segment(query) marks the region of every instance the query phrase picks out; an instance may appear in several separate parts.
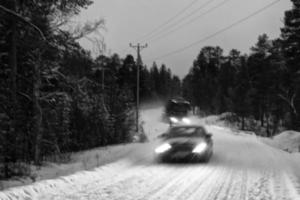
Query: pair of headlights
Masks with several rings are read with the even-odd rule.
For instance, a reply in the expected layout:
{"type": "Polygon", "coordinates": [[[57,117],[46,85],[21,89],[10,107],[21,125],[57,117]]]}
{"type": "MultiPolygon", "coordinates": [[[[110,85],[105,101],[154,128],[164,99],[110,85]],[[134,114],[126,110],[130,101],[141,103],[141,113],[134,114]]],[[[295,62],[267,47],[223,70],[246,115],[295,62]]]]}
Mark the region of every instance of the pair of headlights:
{"type": "MultiPolygon", "coordinates": [[[[173,123],[177,123],[181,121],[178,119],[179,118],[174,117],[170,117],[170,121],[173,123]]],[[[182,118],[181,122],[182,120],[182,122],[186,124],[190,124],[191,123],[190,119],[186,118],[182,118]]]]}
{"type": "MultiPolygon", "coordinates": [[[[172,147],[169,143],[165,143],[155,149],[155,151],[158,155],[159,154],[163,153],[171,149],[172,147]]],[[[205,151],[207,147],[207,143],[206,142],[202,142],[200,143],[194,148],[192,152],[195,153],[201,153],[205,151]]]]}

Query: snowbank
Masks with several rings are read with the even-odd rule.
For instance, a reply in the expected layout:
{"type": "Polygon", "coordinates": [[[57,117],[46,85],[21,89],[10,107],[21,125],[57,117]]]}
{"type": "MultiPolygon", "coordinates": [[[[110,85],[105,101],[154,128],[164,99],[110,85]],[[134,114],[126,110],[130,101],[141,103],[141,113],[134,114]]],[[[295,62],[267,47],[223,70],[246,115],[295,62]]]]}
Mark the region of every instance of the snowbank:
{"type": "MultiPolygon", "coordinates": [[[[255,123],[251,125],[254,126],[253,131],[242,131],[238,129],[238,126],[235,118],[236,116],[232,113],[227,112],[229,113],[224,113],[220,115],[215,115],[206,117],[204,120],[206,124],[211,125],[216,125],[220,127],[225,127],[230,128],[230,129],[233,134],[240,135],[251,136],[256,137],[256,135],[263,135],[264,130],[263,132],[264,126],[263,128],[259,126],[256,127],[255,123]]],[[[300,152],[300,136],[300,132],[289,130],[288,131],[284,131],[281,133],[275,136],[271,139],[272,138],[257,137],[266,144],[270,145],[271,146],[291,153],[300,152]]],[[[251,120],[247,119],[245,123],[249,125],[250,124],[251,124],[251,120]]],[[[300,161],[300,153],[299,153],[298,157],[300,161]]]]}
{"type": "Polygon", "coordinates": [[[75,173],[79,171],[90,170],[100,166],[108,164],[116,161],[125,157],[131,153],[138,146],[143,144],[134,143],[132,144],[126,144],[114,145],[105,147],[101,147],[93,149],[72,154],[71,157],[71,161],[68,163],[57,163],[51,162],[45,163],[42,167],[38,168],[36,166],[32,166],[32,178],[27,177],[21,178],[13,178],[9,180],[5,181],[0,181],[0,191],[8,188],[13,187],[31,184],[35,182],[48,179],[52,179],[63,176],[69,175],[75,173]]]}
{"type": "Polygon", "coordinates": [[[290,152],[290,153],[295,152],[300,152],[300,132],[288,130],[289,131],[285,131],[277,135],[272,139],[266,138],[262,138],[262,141],[267,144],[274,147],[290,152]]]}
{"type": "MultiPolygon", "coordinates": [[[[61,177],[68,176],[82,171],[91,170],[104,165],[115,162],[124,158],[128,158],[129,155],[134,156],[138,153],[133,152],[139,147],[145,145],[138,143],[129,143],[127,144],[113,145],[102,147],[71,154],[71,161],[63,163],[53,162],[51,161],[46,163],[41,167],[31,166],[32,173],[31,177],[18,177],[10,179],[11,180],[0,181],[0,191],[13,187],[14,187],[32,184],[35,182],[39,182],[43,180],[54,179],[61,177]]],[[[161,118],[156,115],[162,113],[163,113],[163,106],[157,106],[163,104],[160,102],[149,104],[145,104],[141,109],[141,115],[142,127],[148,131],[141,136],[150,136],[152,140],[157,137],[157,135],[162,133],[166,130],[167,126],[165,123],[161,122],[161,118]]],[[[137,139],[138,142],[141,139],[137,139]]]]}

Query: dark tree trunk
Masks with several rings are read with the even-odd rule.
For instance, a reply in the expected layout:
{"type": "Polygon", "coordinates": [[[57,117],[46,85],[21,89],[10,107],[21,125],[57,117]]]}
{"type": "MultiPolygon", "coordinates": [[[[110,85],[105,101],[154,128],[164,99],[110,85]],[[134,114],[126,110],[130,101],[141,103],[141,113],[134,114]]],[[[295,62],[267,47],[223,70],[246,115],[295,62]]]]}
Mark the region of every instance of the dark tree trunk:
{"type": "MultiPolygon", "coordinates": [[[[10,141],[13,145],[14,146],[8,145],[4,145],[5,151],[4,156],[5,154],[4,161],[4,173],[7,178],[9,175],[9,168],[8,164],[14,160],[16,160],[16,157],[15,152],[16,152],[14,144],[15,144],[15,139],[17,135],[16,127],[17,105],[18,107],[17,96],[17,79],[16,81],[17,73],[17,27],[16,20],[13,16],[11,19],[11,28],[10,47],[9,60],[9,64],[11,71],[11,102],[12,104],[10,130],[8,136],[7,134],[6,142],[10,141]]],[[[11,8],[14,12],[16,9],[16,2],[17,1],[13,0],[11,2],[11,8]]]]}
{"type": "Polygon", "coordinates": [[[295,130],[299,130],[300,126],[300,121],[298,120],[300,120],[297,114],[295,114],[292,110],[291,113],[291,129],[295,130]]]}
{"type": "Polygon", "coordinates": [[[41,163],[41,151],[42,131],[43,133],[42,126],[42,109],[39,102],[40,94],[40,83],[41,85],[40,71],[41,63],[42,63],[40,54],[38,51],[38,62],[34,64],[34,73],[33,92],[33,109],[34,113],[33,120],[33,132],[35,137],[34,152],[34,161],[36,165],[40,165],[41,163]]]}
{"type": "Polygon", "coordinates": [[[272,130],[271,137],[274,136],[278,129],[279,123],[279,117],[280,116],[276,115],[274,117],[273,127],[272,130]]]}
{"type": "Polygon", "coordinates": [[[244,130],[245,130],[245,118],[243,114],[242,119],[242,125],[241,129],[244,130]]]}
{"type": "Polygon", "coordinates": [[[271,137],[270,127],[269,120],[269,114],[267,114],[266,117],[266,127],[267,137],[271,137]]]}
{"type": "Polygon", "coordinates": [[[261,109],[260,115],[260,119],[261,125],[262,128],[264,125],[264,113],[261,109]]]}

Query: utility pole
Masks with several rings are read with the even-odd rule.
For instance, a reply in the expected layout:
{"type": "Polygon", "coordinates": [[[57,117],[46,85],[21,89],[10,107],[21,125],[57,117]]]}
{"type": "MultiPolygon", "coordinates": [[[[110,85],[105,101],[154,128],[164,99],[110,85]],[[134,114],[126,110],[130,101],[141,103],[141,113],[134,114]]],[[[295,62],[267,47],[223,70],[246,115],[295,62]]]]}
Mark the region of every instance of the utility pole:
{"type": "Polygon", "coordinates": [[[106,115],[107,117],[108,111],[105,104],[105,96],[104,98],[105,94],[105,71],[109,69],[105,67],[106,65],[106,63],[104,55],[100,55],[99,57],[98,64],[98,69],[101,70],[101,89],[102,95],[101,99],[102,105],[106,115]]]}
{"type": "Polygon", "coordinates": [[[105,76],[105,71],[104,66],[101,71],[102,71],[102,89],[103,95],[105,90],[105,85],[103,84],[105,84],[104,80],[105,76]]]}
{"type": "Polygon", "coordinates": [[[100,55],[99,58],[98,69],[102,70],[101,71],[101,86],[103,94],[105,90],[105,71],[109,69],[106,67],[105,67],[107,63],[106,62],[104,56],[105,55],[100,55]]]}
{"type": "Polygon", "coordinates": [[[139,88],[140,82],[140,67],[142,63],[140,53],[140,51],[148,46],[147,44],[141,46],[139,42],[137,45],[132,45],[130,42],[130,47],[134,48],[137,52],[137,80],[136,85],[137,83],[136,96],[136,131],[139,132],[139,94],[140,86],[139,88]]]}
{"type": "Polygon", "coordinates": [[[103,66],[101,68],[101,73],[102,79],[101,77],[102,81],[102,84],[101,82],[102,88],[102,90],[104,94],[105,88],[105,71],[108,70],[108,69],[103,66]]]}
{"type": "Polygon", "coordinates": [[[101,83],[102,87],[102,96],[101,100],[102,98],[102,103],[105,113],[108,114],[108,111],[105,104],[105,70],[109,70],[107,69],[106,69],[103,65],[101,69],[102,73],[101,71],[102,77],[102,85],[101,83]]]}

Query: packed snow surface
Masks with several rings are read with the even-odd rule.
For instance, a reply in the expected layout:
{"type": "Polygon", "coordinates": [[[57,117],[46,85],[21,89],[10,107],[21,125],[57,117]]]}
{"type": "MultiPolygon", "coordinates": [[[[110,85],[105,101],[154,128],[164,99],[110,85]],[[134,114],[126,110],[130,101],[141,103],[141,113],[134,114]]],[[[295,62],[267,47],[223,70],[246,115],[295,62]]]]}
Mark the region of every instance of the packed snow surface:
{"type": "MultiPolygon", "coordinates": [[[[209,163],[197,163],[167,164],[155,162],[153,150],[157,142],[157,136],[167,130],[168,125],[161,120],[163,108],[148,108],[141,113],[144,121],[144,129],[151,141],[145,144],[123,146],[124,151],[131,146],[132,150],[127,152],[125,156],[107,164],[88,171],[80,171],[70,175],[48,180],[44,180],[30,185],[13,188],[0,192],[0,200],[13,199],[59,199],[63,200],[72,199],[99,199],[104,200],[125,199],[179,199],[190,200],[194,199],[209,200],[219,200],[223,199],[234,200],[257,200],[300,200],[300,175],[296,173],[300,170],[300,163],[296,160],[300,158],[280,150],[266,145],[254,135],[239,133],[234,133],[229,129],[211,125],[206,126],[207,130],[213,134],[214,146],[214,154],[209,163]]],[[[192,121],[196,124],[202,124],[206,122],[193,116],[192,121]]]]}

